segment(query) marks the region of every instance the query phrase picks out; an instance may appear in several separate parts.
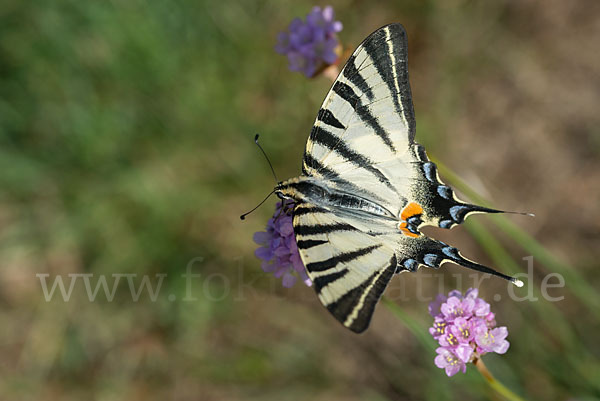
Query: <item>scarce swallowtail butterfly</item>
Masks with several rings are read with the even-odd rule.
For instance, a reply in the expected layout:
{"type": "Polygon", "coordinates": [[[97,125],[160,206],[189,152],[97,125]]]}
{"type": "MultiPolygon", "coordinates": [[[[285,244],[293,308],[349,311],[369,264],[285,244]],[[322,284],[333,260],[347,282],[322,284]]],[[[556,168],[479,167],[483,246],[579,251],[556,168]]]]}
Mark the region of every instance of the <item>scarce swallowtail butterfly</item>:
{"type": "Polygon", "coordinates": [[[434,163],[429,160],[424,148],[415,141],[415,121],[407,68],[407,36],[401,24],[390,24],[379,29],[366,38],[350,57],[324,100],[308,139],[302,163],[302,175],[277,184],[275,192],[281,199],[294,199],[293,224],[300,255],[320,300],[335,318],[352,331],[359,333],[367,329],[376,305],[390,280],[397,272],[414,272],[421,266],[437,269],[445,262],[453,262],[465,267],[503,277],[521,287],[522,282],[464,258],[456,248],[426,236],[419,231],[422,226],[430,225],[448,229],[463,222],[469,214],[478,212],[495,213],[499,211],[462,202],[454,194],[452,189],[441,181],[434,163]]]}

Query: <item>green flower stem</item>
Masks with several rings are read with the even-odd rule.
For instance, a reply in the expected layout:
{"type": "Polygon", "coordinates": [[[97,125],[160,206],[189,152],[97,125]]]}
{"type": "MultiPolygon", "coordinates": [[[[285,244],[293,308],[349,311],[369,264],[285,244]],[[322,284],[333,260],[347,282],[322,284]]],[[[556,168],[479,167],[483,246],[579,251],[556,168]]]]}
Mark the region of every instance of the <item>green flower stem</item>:
{"type": "Polygon", "coordinates": [[[410,316],[399,306],[395,302],[384,296],[382,298],[382,302],[409,330],[423,346],[434,354],[437,347],[436,343],[430,335],[428,335],[427,329],[421,324],[410,316]]]}
{"type": "Polygon", "coordinates": [[[498,393],[508,400],[513,401],[524,401],[524,399],[519,396],[511,391],[495,378],[487,368],[483,362],[481,358],[476,358],[473,362],[477,369],[481,374],[490,386],[498,393]]]}

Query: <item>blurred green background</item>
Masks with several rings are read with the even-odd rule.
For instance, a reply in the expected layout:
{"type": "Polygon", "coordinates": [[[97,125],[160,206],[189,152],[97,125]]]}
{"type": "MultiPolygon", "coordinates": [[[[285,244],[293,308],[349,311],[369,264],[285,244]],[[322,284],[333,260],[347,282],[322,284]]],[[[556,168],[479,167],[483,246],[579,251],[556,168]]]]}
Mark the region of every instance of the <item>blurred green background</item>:
{"type": "MultiPolygon", "coordinates": [[[[0,8],[0,400],[500,400],[470,365],[468,373],[449,378],[433,364],[434,354],[383,305],[377,309],[371,328],[359,337],[340,326],[319,303],[313,290],[300,284],[287,291],[277,279],[263,273],[253,253],[252,233],[263,229],[275,203],[274,198],[243,223],[238,218],[273,188],[272,176],[251,138],[258,131],[280,177],[297,176],[305,141],[330,83],[325,77],[310,79],[287,70],[286,59],[274,52],[275,36],[296,16],[304,17],[315,3],[300,1],[240,1],[138,0],[84,1],[2,0],[0,8]],[[114,274],[136,274],[136,287],[147,274],[153,286],[165,275],[155,302],[145,292],[134,302],[124,277],[110,303],[102,292],[90,303],[80,277],[68,303],[56,295],[46,303],[38,274],[63,277],[68,287],[69,274],[93,274],[92,287],[102,274],[112,286],[114,274]],[[191,302],[183,275],[190,261],[195,274],[191,302]]],[[[331,0],[339,19],[345,24],[339,39],[350,49],[382,24],[401,21],[408,31],[410,76],[417,118],[417,139],[465,182],[450,181],[468,194],[470,188],[501,209],[533,211],[538,217],[473,218],[463,227],[430,233],[460,248],[465,255],[508,273],[527,270],[523,257],[533,255],[533,274],[529,281],[539,301],[516,302],[508,298],[504,281],[484,280],[479,293],[491,302],[499,324],[508,326],[511,347],[506,355],[484,357],[489,369],[512,390],[531,400],[600,400],[600,304],[599,300],[600,180],[600,3],[595,1],[371,1],[331,0]],[[551,296],[565,296],[561,302],[547,302],[538,292],[545,275],[555,270],[566,278],[566,288],[550,290],[551,296]]],[[[430,323],[426,302],[417,301],[417,290],[429,296],[458,287],[466,290],[471,276],[458,267],[447,266],[430,279],[428,270],[394,279],[388,294],[424,331],[430,323]]]]}

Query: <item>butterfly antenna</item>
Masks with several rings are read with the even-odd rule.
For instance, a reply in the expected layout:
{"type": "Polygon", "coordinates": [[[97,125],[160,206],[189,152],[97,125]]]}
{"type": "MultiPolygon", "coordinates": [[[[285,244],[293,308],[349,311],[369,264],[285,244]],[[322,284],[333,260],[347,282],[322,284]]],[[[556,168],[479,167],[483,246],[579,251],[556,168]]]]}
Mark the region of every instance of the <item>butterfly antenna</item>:
{"type": "Polygon", "coordinates": [[[256,134],[254,140],[256,144],[259,148],[263,154],[265,158],[268,163],[274,177],[277,183],[279,182],[271,162],[266,153],[258,141],[259,137],[259,134],[256,134]]]}
{"type": "Polygon", "coordinates": [[[274,190],[266,196],[258,205],[249,211],[241,215],[240,218],[241,220],[245,220],[245,217],[257,209],[265,202],[269,199],[269,197],[275,193],[275,190],[274,190]]]}

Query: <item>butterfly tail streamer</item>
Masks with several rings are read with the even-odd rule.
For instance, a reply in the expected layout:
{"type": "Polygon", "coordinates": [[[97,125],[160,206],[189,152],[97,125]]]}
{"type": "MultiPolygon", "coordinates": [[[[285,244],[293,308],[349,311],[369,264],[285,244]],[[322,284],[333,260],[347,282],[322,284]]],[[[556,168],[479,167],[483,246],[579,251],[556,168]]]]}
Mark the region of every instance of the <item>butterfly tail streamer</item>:
{"type": "Polygon", "coordinates": [[[469,208],[465,214],[465,216],[471,213],[486,213],[493,214],[497,213],[508,214],[513,214],[524,215],[528,216],[535,217],[535,214],[527,212],[508,211],[489,208],[487,207],[471,204],[464,204],[469,208]]]}
{"type": "Polygon", "coordinates": [[[510,282],[518,287],[522,287],[524,285],[522,281],[513,277],[507,275],[499,272],[493,269],[470,260],[462,256],[456,248],[448,247],[444,249],[444,253],[446,257],[445,261],[451,261],[469,269],[484,273],[490,274],[504,279],[510,282]]]}
{"type": "Polygon", "coordinates": [[[454,205],[447,208],[448,212],[444,213],[444,212],[441,213],[442,217],[440,220],[440,227],[445,228],[450,228],[455,224],[462,224],[470,215],[482,213],[489,214],[512,214],[525,215],[533,217],[536,216],[532,213],[500,210],[482,206],[466,203],[454,198],[454,205]],[[444,224],[443,219],[447,219],[446,221],[451,224],[444,224]]]}

